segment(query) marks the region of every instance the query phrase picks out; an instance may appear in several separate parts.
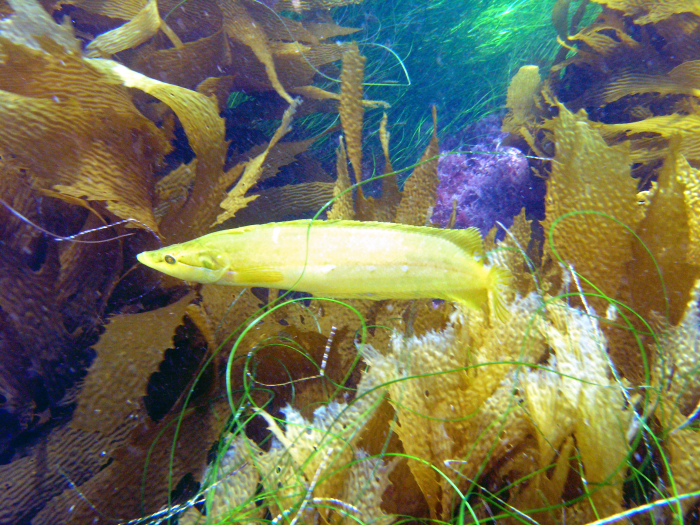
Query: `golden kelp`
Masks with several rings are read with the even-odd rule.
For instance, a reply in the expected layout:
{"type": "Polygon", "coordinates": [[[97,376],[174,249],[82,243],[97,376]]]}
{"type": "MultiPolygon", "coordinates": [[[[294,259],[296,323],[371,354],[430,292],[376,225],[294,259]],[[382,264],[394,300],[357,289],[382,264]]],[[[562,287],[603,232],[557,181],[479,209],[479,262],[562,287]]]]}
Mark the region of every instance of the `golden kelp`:
{"type": "Polygon", "coordinates": [[[16,523],[30,519],[45,507],[49,501],[71,487],[71,483],[79,486],[94,476],[112,460],[112,456],[104,453],[124,445],[124,435],[117,433],[105,436],[92,432],[75,429],[66,424],[52,430],[43,443],[26,448],[27,455],[0,466],[0,473],[4,479],[3,490],[0,494],[0,519],[4,523],[16,523]],[[39,484],[31,482],[38,477],[43,481],[39,484]]]}
{"type": "Polygon", "coordinates": [[[341,137],[336,153],[337,160],[336,163],[337,179],[333,191],[333,196],[334,200],[333,205],[327,212],[327,217],[329,220],[340,219],[351,220],[355,218],[355,211],[353,205],[353,196],[351,188],[352,185],[347,170],[347,156],[343,138],[341,137]]]}
{"type": "MultiPolygon", "coordinates": [[[[249,519],[268,510],[274,516],[284,516],[295,511],[308,520],[317,520],[319,515],[327,520],[334,514],[339,517],[349,514],[341,523],[353,523],[352,518],[390,523],[380,505],[385,491],[390,484],[388,477],[397,461],[388,464],[380,458],[369,458],[361,448],[355,448],[360,439],[365,423],[370,420],[379,403],[383,390],[377,376],[366,375],[357,387],[357,399],[351,404],[332,402],[315,410],[313,420],[308,421],[296,410],[290,407],[285,408],[286,429],[282,430],[270,415],[262,413],[275,440],[268,452],[264,452],[242,435],[231,437],[231,444],[224,450],[226,461],[212,470],[208,483],[222,484],[207,511],[207,517],[214,513],[218,518],[230,512],[237,520],[244,516],[249,519]],[[254,511],[251,506],[258,483],[264,487],[260,508],[254,511]],[[311,497],[338,504],[336,510],[332,506],[317,508],[308,501],[311,497]],[[237,475],[224,477],[231,467],[247,469],[247,475],[242,478],[237,475]],[[307,494],[306,486],[311,486],[313,491],[307,494]],[[256,459],[250,462],[251,455],[256,459]]],[[[199,523],[202,516],[192,508],[185,516],[186,523],[199,523]]]]}
{"type": "MultiPolygon", "coordinates": [[[[0,255],[0,312],[2,359],[0,370],[0,392],[5,423],[0,449],[5,458],[13,448],[13,441],[26,432],[32,432],[46,424],[54,415],[62,411],[62,399],[68,395],[73,384],[81,378],[90,353],[80,341],[94,337],[94,327],[105,310],[108,298],[123,267],[122,247],[117,240],[99,253],[84,245],[60,246],[52,240],[48,242],[39,230],[13,214],[3,206],[0,210],[0,235],[4,242],[0,255]]],[[[94,213],[81,209],[82,217],[70,217],[72,207],[57,199],[38,193],[32,188],[26,170],[6,156],[0,162],[0,190],[5,204],[34,223],[51,230],[63,227],[80,229],[83,225],[102,226],[94,213]]],[[[91,234],[92,240],[98,241],[114,235],[108,229],[91,234]]]]}
{"type": "Polygon", "coordinates": [[[418,164],[404,185],[402,198],[398,204],[395,221],[403,224],[420,225],[426,225],[429,218],[429,212],[435,201],[438,182],[437,170],[439,151],[437,135],[437,114],[436,109],[433,105],[432,113],[433,123],[433,131],[431,139],[418,164]]]}
{"type": "Polygon", "coordinates": [[[496,361],[522,360],[534,363],[543,351],[542,338],[537,336],[522,347],[522,337],[539,302],[532,296],[522,301],[512,309],[513,320],[487,332],[482,327],[487,321],[479,313],[467,312],[454,314],[449,325],[444,331],[406,339],[398,333],[393,336],[389,353],[383,355],[376,351],[365,350],[364,357],[371,367],[369,373],[390,381],[389,397],[396,405],[398,424],[395,430],[401,439],[405,452],[418,460],[409,462],[409,466],[428,503],[432,518],[446,519],[451,515],[456,494],[450,489],[451,483],[465,484],[479,476],[489,458],[502,456],[511,445],[493,438],[508,433],[510,443],[516,443],[527,436],[527,427],[519,412],[511,410],[516,403],[511,394],[514,365],[497,365],[496,361]]]}
{"type": "Polygon", "coordinates": [[[3,100],[1,117],[7,131],[0,140],[0,146],[5,154],[15,154],[43,184],[70,196],[105,202],[107,209],[119,217],[133,220],[152,230],[157,229],[151,208],[152,175],[142,169],[158,163],[170,148],[159,130],[133,106],[129,92],[89,62],[54,45],[44,51],[0,39],[1,52],[6,55],[0,75],[0,96],[3,100]],[[122,127],[132,131],[128,136],[114,131],[122,127]],[[47,83],[52,86],[50,93],[45,93],[47,83]],[[140,145],[137,149],[132,148],[134,140],[140,145]]]}
{"type": "Polygon", "coordinates": [[[344,131],[348,154],[353,170],[355,183],[362,181],[362,128],[364,109],[362,102],[363,94],[362,81],[364,77],[364,71],[365,57],[361,56],[355,43],[344,51],[343,60],[343,70],[341,76],[341,90],[339,111],[344,131]]]}
{"type": "Polygon", "coordinates": [[[695,86],[700,78],[700,61],[694,60],[685,62],[669,71],[666,76],[648,76],[637,74],[622,73],[606,86],[604,97],[605,103],[613,102],[625,96],[643,93],[678,94],[685,94],[698,96],[700,92],[695,86]]]}
{"type": "MultiPolygon", "coordinates": [[[[567,264],[585,280],[583,291],[615,298],[618,284],[624,274],[625,263],[631,259],[633,233],[645,210],[639,204],[636,194],[636,184],[630,175],[631,161],[625,147],[609,147],[588,122],[585,114],[573,114],[560,104],[558,117],[554,118],[554,140],[557,146],[547,189],[547,204],[548,216],[543,225],[548,238],[547,253],[567,264]]],[[[589,300],[601,312],[607,308],[607,299],[594,297],[589,300]]]]}
{"type": "MultiPolygon", "coordinates": [[[[107,57],[124,50],[133,48],[145,42],[155,34],[162,27],[167,27],[160,18],[156,0],[149,0],[144,3],[139,1],[142,6],[135,14],[129,13],[113,13],[109,9],[107,14],[121,18],[128,16],[129,20],[126,24],[100,35],[87,45],[87,57],[107,57]]],[[[76,2],[82,7],[95,12],[87,7],[84,2],[76,2]]],[[[172,30],[167,29],[166,34],[173,35],[172,30]]],[[[181,42],[177,39],[174,43],[181,46],[181,42]]],[[[109,3],[100,7],[111,7],[109,3]]],[[[121,8],[125,7],[125,3],[121,3],[121,8]]],[[[98,7],[97,12],[102,11],[98,7]]]]}
{"type": "Polygon", "coordinates": [[[254,224],[269,221],[282,221],[297,217],[301,215],[305,216],[312,215],[325,206],[334,196],[335,182],[309,182],[269,188],[256,193],[257,197],[244,208],[237,212],[232,223],[236,225],[254,224]]]}
{"type": "Polygon", "coordinates": [[[182,324],[186,309],[195,297],[190,293],[168,307],[166,311],[155,311],[115,317],[107,324],[106,331],[94,348],[98,355],[88,371],[88,376],[82,387],[76,411],[71,424],[77,429],[97,431],[107,435],[114,429],[128,422],[132,426],[145,416],[145,407],[140,402],[146,396],[149,379],[163,359],[164,352],[172,346],[176,328],[182,324]],[[116,388],[105,389],[105,384],[110,384],[115,377],[121,378],[116,388]]]}
{"type": "MultiPolygon", "coordinates": [[[[685,373],[677,384],[674,375],[686,365],[673,365],[673,355],[695,337],[687,332],[686,304],[695,304],[691,290],[698,276],[693,254],[697,248],[694,231],[698,213],[693,190],[697,186],[695,138],[691,132],[696,114],[692,81],[698,57],[697,47],[687,46],[681,54],[677,41],[652,50],[646,35],[657,30],[683,41],[692,27],[692,17],[669,17],[660,10],[684,11],[681,4],[648,8],[649,16],[665,18],[664,25],[643,27],[634,34],[620,14],[607,8],[593,24],[570,39],[578,45],[573,56],[560,66],[567,71],[561,80],[553,78],[532,96],[535,101],[540,95],[545,107],[533,106],[528,117],[538,135],[533,144],[531,132],[511,131],[522,135],[535,154],[546,149],[550,140],[556,152],[551,164],[545,230],[551,229],[554,247],[575,270],[585,267],[589,256],[601,261],[610,256],[610,246],[618,246],[619,262],[603,264],[605,271],[614,271],[618,277],[599,275],[598,282],[605,285],[592,292],[596,295],[603,291],[605,298],[586,298],[587,312],[601,314],[617,298],[627,307],[624,320],[608,308],[609,321],[628,324],[621,332],[607,323],[596,338],[618,374],[644,386],[649,384],[650,362],[665,368],[665,379],[652,379],[653,388],[678,390],[681,383],[691,385],[696,371],[685,373]],[[573,133],[593,132],[596,155],[606,155],[616,151],[622,162],[614,172],[585,181],[601,167],[588,166],[591,156],[568,150],[571,143],[582,149],[587,139],[570,142],[558,132],[573,133]],[[567,221],[585,223],[585,216],[618,218],[620,223],[580,230],[563,243],[555,238],[567,221]],[[577,122],[560,127],[562,122],[583,106],[590,116],[576,115],[577,122]],[[580,74],[587,89],[570,90],[580,74]],[[642,73],[645,59],[655,65],[656,71],[642,73]],[[575,176],[557,189],[557,176],[575,176]],[[598,241],[585,241],[586,236],[602,234],[598,241]],[[663,105],[665,95],[675,96],[671,104],[663,105]],[[627,69],[619,74],[619,65],[624,63],[627,69]]],[[[643,451],[652,463],[657,455],[668,454],[677,465],[658,469],[665,481],[655,487],[663,493],[663,483],[674,483],[676,473],[684,494],[697,489],[697,473],[691,456],[698,445],[686,427],[692,424],[676,411],[693,412],[698,399],[691,386],[684,404],[674,393],[662,398],[674,407],[652,415],[639,405],[637,411],[648,417],[662,417],[663,423],[644,430],[662,438],[659,449],[643,451]]],[[[560,432],[579,417],[564,418],[565,409],[546,393],[547,403],[537,402],[542,409],[563,415],[560,424],[552,425],[532,414],[542,432],[540,442],[560,454],[545,478],[541,474],[512,500],[517,509],[530,508],[528,491],[535,490],[550,504],[568,497],[562,484],[567,466],[565,458],[575,443],[560,432]]],[[[606,485],[615,478],[618,482],[590,496],[600,516],[621,510],[622,487],[620,483],[629,450],[625,447],[639,427],[634,415],[621,411],[613,418],[627,425],[627,435],[604,449],[611,452],[616,449],[617,459],[608,458],[607,465],[617,464],[616,472],[585,464],[586,480],[590,482],[589,468],[600,469],[606,485]]],[[[639,4],[621,3],[613,5],[634,15],[637,23],[649,23],[639,4]]],[[[634,402],[634,395],[624,380],[620,381],[618,406],[634,402]]],[[[592,291],[588,283],[568,280],[568,291],[576,295],[592,291]]],[[[580,508],[572,507],[573,514],[566,514],[566,522],[594,519],[580,508]]],[[[560,393],[560,379],[553,377],[540,387],[560,393]]],[[[557,522],[557,513],[535,513],[538,522],[557,522]]],[[[554,275],[543,273],[534,276],[542,290],[554,275]]],[[[672,510],[695,511],[691,498],[672,510]]],[[[576,437],[582,463],[586,462],[582,438],[576,437]]],[[[655,392],[644,407],[655,408],[655,392]]],[[[652,499],[659,494],[652,492],[645,497],[652,499]]],[[[516,470],[511,476],[525,473],[516,470]]]]}
{"type": "Polygon", "coordinates": [[[249,162],[244,165],[243,172],[238,179],[235,186],[229,191],[227,197],[219,204],[225,211],[221,213],[217,216],[215,221],[211,226],[217,225],[234,216],[237,211],[247,206],[247,204],[257,198],[257,195],[245,196],[249,189],[256,184],[262,175],[263,165],[271,148],[274,148],[276,145],[290,129],[291,121],[296,109],[298,102],[293,102],[285,112],[279,127],[269,142],[267,147],[264,151],[249,162]]]}
{"type": "Polygon", "coordinates": [[[679,141],[675,140],[658,173],[658,179],[649,198],[650,202],[645,219],[639,225],[639,243],[633,244],[633,256],[628,267],[632,279],[631,292],[636,310],[646,317],[656,311],[674,325],[680,321],[695,282],[700,276],[700,260],[695,257],[697,248],[695,227],[700,211],[694,203],[695,198],[689,188],[697,187],[699,176],[698,170],[692,168],[679,150],[679,141]]]}
{"type": "Polygon", "coordinates": [[[388,123],[388,117],[385,112],[380,123],[379,136],[385,160],[385,164],[381,181],[382,183],[382,195],[380,201],[374,207],[378,212],[374,214],[373,219],[379,221],[388,222],[392,220],[395,216],[397,208],[402,197],[400,191],[397,180],[397,176],[392,165],[389,150],[389,144],[390,134],[387,129],[388,123]]]}
{"type": "MultiPolygon", "coordinates": [[[[132,436],[117,453],[113,453],[109,465],[95,473],[79,487],[67,483],[66,490],[52,500],[34,517],[33,522],[39,524],[101,522],[106,514],[126,521],[128,516],[157,515],[168,503],[173,491],[181,481],[189,476],[199,476],[206,462],[207,452],[214,444],[223,429],[227,406],[220,402],[218,406],[204,407],[188,411],[182,418],[181,431],[177,433],[177,418],[167,417],[160,424],[146,428],[132,436]],[[176,446],[173,457],[170,452],[174,442],[176,446]],[[208,444],[202,449],[202,443],[208,444]]],[[[82,442],[60,443],[60,455],[82,454],[82,442]]],[[[90,443],[94,436],[84,437],[90,443]]]]}
{"type": "MultiPolygon", "coordinates": [[[[700,489],[698,454],[700,450],[700,436],[695,427],[700,399],[700,377],[697,372],[697,347],[700,336],[698,329],[700,318],[698,310],[698,302],[700,291],[700,281],[696,281],[682,318],[676,326],[666,326],[659,347],[659,357],[654,368],[652,382],[658,393],[659,410],[657,416],[667,437],[670,471],[678,494],[687,494],[700,489]]],[[[690,510],[699,500],[695,498],[681,502],[684,511],[690,510]]]]}
{"type": "Polygon", "coordinates": [[[272,54],[267,43],[267,37],[262,29],[254,21],[241,1],[222,2],[218,5],[222,8],[224,29],[228,36],[251,48],[257,58],[264,66],[269,80],[275,91],[291,105],[293,99],[285,90],[278,78],[272,54]]]}
{"type": "Polygon", "coordinates": [[[502,128],[504,132],[522,135],[531,148],[535,149],[533,134],[537,114],[536,107],[541,80],[538,66],[523,66],[513,78],[508,89],[506,105],[509,111],[503,121],[502,128]]]}
{"type": "MultiPolygon", "coordinates": [[[[553,352],[545,369],[523,371],[524,409],[531,418],[537,438],[540,470],[532,484],[516,488],[518,495],[513,498],[517,508],[545,508],[549,505],[556,505],[567,489],[572,472],[568,466],[574,438],[580,467],[585,471],[587,500],[582,501],[565,510],[567,520],[584,523],[598,516],[608,516],[621,510],[626,463],[629,452],[629,434],[634,428],[634,411],[629,407],[630,399],[624,384],[620,383],[609,360],[607,342],[595,319],[580,311],[572,309],[557,301],[547,306],[547,313],[540,328],[553,352]],[[557,457],[559,450],[563,457],[557,457]]],[[[535,515],[546,523],[558,523],[557,516],[545,511],[535,515]]]]}
{"type": "MultiPolygon", "coordinates": [[[[147,76],[190,89],[195,89],[208,79],[212,81],[224,78],[219,76],[221,71],[229,66],[233,60],[226,34],[221,30],[209,36],[185,43],[180,47],[164,49],[155,49],[150,52],[146,51],[140,54],[131,67],[147,76]]],[[[230,84],[227,91],[231,91],[230,84]]]]}
{"type": "Polygon", "coordinates": [[[697,3],[691,0],[679,0],[663,2],[657,2],[653,0],[593,0],[611,8],[623,11],[625,15],[633,17],[636,24],[645,24],[657,22],[664,20],[676,14],[687,13],[691,13],[700,16],[700,8],[697,3]]]}
{"type": "MultiPolygon", "coordinates": [[[[75,57],[76,64],[84,65],[88,68],[93,65],[106,77],[105,81],[113,83],[115,74],[125,86],[136,87],[153,96],[159,98],[174,110],[185,129],[189,141],[197,157],[197,176],[191,189],[192,197],[189,202],[197,202],[196,208],[187,204],[179,211],[186,216],[193,213],[190,230],[183,230],[181,222],[178,232],[173,231],[172,218],[164,217],[162,222],[163,234],[167,237],[180,235],[184,238],[204,231],[214,218],[211,213],[216,211],[210,203],[221,202],[225,197],[225,192],[238,175],[238,171],[223,173],[222,168],[226,145],[223,136],[222,122],[216,114],[216,108],[205,98],[172,85],[167,85],[135,73],[110,62],[85,62],[75,57]],[[171,90],[166,96],[165,88],[171,90]],[[194,118],[201,123],[195,125],[194,118]],[[207,188],[205,195],[203,188],[207,188]]],[[[178,50],[176,60],[180,63],[202,58],[200,53],[182,54],[184,49],[200,50],[196,46],[214,52],[215,61],[224,66],[235,67],[236,63],[231,65],[227,39],[222,40],[220,33],[186,45],[178,50]]],[[[236,20],[245,18],[249,22],[241,23],[243,27],[254,27],[247,18],[246,10],[243,4],[231,1],[221,3],[224,28],[234,24],[236,20]]],[[[148,6],[134,3],[133,8],[125,9],[129,6],[107,4],[100,6],[87,4],[82,7],[105,15],[124,18],[135,16],[134,9],[148,6]]],[[[148,62],[144,62],[138,58],[132,62],[137,66],[154,74],[162,68],[171,69],[169,61],[153,62],[155,56],[167,54],[167,50],[159,51],[155,50],[150,46],[145,51],[148,62]]],[[[134,205],[121,211],[117,204],[109,200],[112,209],[141,222],[155,231],[154,221],[142,212],[138,213],[134,205]]],[[[259,50],[264,61],[269,62],[268,54],[262,53],[261,49],[267,49],[262,41],[270,37],[256,33],[244,40],[259,50]]],[[[306,47],[306,54],[310,56],[313,63],[319,64],[339,57],[339,51],[319,60],[312,59],[314,53],[328,44],[319,43],[314,47],[306,47]]],[[[82,193],[72,192],[77,196],[82,194],[93,195],[107,199],[112,196],[103,188],[85,189],[82,193]]],[[[186,80],[182,74],[170,78],[186,85],[197,75],[190,69],[186,80]]],[[[297,74],[294,81],[298,85],[311,79],[306,73],[307,80],[302,80],[297,74]]],[[[133,33],[137,31],[126,24],[123,28],[125,33],[133,33]]],[[[137,191],[129,192],[137,198],[144,193],[142,187],[137,191]]],[[[100,180],[100,175],[90,172],[89,180],[100,180]]],[[[282,30],[279,25],[267,24],[268,29],[282,30]]],[[[272,78],[276,78],[273,67],[267,69],[272,78]]],[[[152,162],[155,166],[161,157],[155,157],[152,162]]],[[[160,145],[161,155],[168,151],[160,145]]],[[[119,158],[130,159],[131,155],[123,155],[119,158]]],[[[284,91],[277,81],[276,89],[284,91]]],[[[238,31],[235,38],[241,38],[242,33],[238,31]]],[[[81,105],[88,106],[85,100],[80,100],[81,105]]],[[[75,136],[75,124],[70,130],[75,136]]],[[[113,96],[105,100],[119,100],[113,96]]],[[[282,40],[288,35],[279,35],[282,40]]],[[[113,143],[117,142],[113,138],[108,142],[113,143]]],[[[45,78],[36,79],[44,83],[45,78]]],[[[282,65],[286,64],[287,60],[282,60],[282,65]]],[[[56,154],[51,157],[61,159],[56,154]]],[[[148,150],[155,150],[151,145],[148,150]]],[[[286,52],[280,50],[281,56],[286,52]]],[[[255,16],[263,16],[258,12],[255,16]]],[[[297,32],[303,31],[301,26],[297,32]]],[[[51,55],[44,53],[49,59],[51,55]]],[[[76,87],[70,86],[74,92],[76,87]]],[[[334,45],[334,49],[340,48],[334,45]]]]}

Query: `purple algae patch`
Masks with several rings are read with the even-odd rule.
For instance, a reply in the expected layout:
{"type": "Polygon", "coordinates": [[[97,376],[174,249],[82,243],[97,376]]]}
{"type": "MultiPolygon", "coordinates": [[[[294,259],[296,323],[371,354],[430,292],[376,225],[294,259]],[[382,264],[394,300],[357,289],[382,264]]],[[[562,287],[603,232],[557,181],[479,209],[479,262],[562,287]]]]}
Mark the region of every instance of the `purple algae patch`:
{"type": "Polygon", "coordinates": [[[484,235],[498,222],[509,228],[513,219],[524,208],[531,213],[543,208],[545,187],[542,180],[532,175],[527,159],[518,148],[502,144],[507,135],[500,131],[500,119],[493,115],[483,119],[460,134],[444,138],[441,145],[441,156],[438,162],[438,178],[437,199],[431,221],[443,227],[447,227],[455,204],[456,208],[455,228],[477,227],[484,235]]]}

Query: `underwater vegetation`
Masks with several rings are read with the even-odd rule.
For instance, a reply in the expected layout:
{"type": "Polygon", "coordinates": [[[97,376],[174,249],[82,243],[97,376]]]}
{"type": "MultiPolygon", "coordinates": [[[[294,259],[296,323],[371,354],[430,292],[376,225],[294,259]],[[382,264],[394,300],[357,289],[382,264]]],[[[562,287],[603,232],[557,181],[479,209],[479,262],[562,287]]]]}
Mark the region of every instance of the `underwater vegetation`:
{"type": "MultiPolygon", "coordinates": [[[[433,106],[429,140],[401,175],[392,168],[394,113],[411,102],[372,100],[372,55],[353,38],[357,28],[341,22],[363,3],[349,0],[0,0],[0,398],[0,523],[402,523],[693,523],[700,513],[700,373],[700,188],[697,87],[700,68],[700,15],[694,2],[629,0],[555,1],[552,11],[552,52],[548,70],[529,64],[512,75],[498,144],[482,139],[487,151],[502,151],[516,174],[546,186],[545,202],[473,212],[508,226],[490,228],[477,261],[513,275],[502,297],[507,313],[432,299],[340,299],[261,287],[241,288],[186,282],[139,264],[135,256],[225,229],[301,219],[397,223],[393,228],[429,226],[442,196],[438,112],[433,106]],[[375,141],[383,163],[371,194],[361,185],[368,141],[375,141]]],[[[504,176],[497,156],[446,159],[484,167],[487,181],[504,176]]],[[[247,256],[272,259],[274,241],[261,240],[247,256]]],[[[446,225],[457,225],[451,201],[446,225]]]]}
{"type": "Polygon", "coordinates": [[[512,218],[525,208],[528,216],[541,218],[544,190],[543,180],[532,174],[527,160],[518,148],[503,145],[503,140],[508,136],[500,130],[500,120],[493,114],[478,121],[467,133],[448,135],[441,143],[447,143],[456,151],[443,150],[438,162],[438,183],[436,201],[431,221],[443,227],[463,228],[476,227],[485,235],[500,222],[507,228],[512,224],[512,218]]]}
{"type": "MultiPolygon", "coordinates": [[[[392,105],[392,160],[395,166],[402,168],[413,163],[412,152],[416,144],[426,144],[430,136],[429,119],[422,109],[435,104],[441,117],[439,135],[442,139],[484,116],[496,111],[503,106],[509,80],[521,65],[535,64],[548,69],[557,50],[556,31],[551,22],[552,0],[489,0],[410,2],[398,0],[365,0],[339,15],[339,20],[359,29],[353,38],[358,41],[368,59],[367,92],[371,98],[389,101],[392,105]]],[[[587,10],[585,20],[594,17],[596,10],[594,5],[587,10]]],[[[374,148],[370,142],[365,146],[369,157],[374,148]]]]}

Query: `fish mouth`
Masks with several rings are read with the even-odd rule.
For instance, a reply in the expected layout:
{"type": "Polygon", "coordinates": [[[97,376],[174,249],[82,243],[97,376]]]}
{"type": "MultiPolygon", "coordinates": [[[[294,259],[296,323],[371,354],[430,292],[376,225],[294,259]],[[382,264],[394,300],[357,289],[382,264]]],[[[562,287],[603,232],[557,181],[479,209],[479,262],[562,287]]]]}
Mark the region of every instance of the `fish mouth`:
{"type": "Polygon", "coordinates": [[[152,252],[148,251],[144,251],[136,255],[137,260],[142,264],[153,268],[154,264],[152,259],[150,255],[152,252]]]}

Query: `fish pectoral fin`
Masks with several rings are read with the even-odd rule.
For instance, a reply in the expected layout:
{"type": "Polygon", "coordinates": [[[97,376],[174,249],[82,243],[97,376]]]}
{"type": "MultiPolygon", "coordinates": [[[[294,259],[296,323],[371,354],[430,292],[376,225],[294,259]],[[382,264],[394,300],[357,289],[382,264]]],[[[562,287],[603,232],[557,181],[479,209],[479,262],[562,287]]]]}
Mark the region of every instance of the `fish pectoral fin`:
{"type": "Polygon", "coordinates": [[[245,283],[275,283],[283,280],[283,274],[278,270],[268,267],[254,267],[250,268],[244,268],[236,270],[236,282],[245,283]]]}

